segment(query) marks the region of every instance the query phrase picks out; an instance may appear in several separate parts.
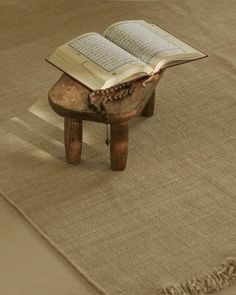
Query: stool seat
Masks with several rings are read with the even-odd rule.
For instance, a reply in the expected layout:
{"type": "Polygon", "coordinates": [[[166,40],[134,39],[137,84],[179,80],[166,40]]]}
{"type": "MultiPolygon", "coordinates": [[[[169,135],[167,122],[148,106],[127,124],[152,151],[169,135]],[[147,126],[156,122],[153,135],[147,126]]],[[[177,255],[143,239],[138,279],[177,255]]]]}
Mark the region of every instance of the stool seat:
{"type": "Polygon", "coordinates": [[[49,92],[49,102],[54,111],[58,114],[64,117],[77,118],[79,117],[82,120],[86,120],[100,122],[117,123],[131,119],[141,113],[144,107],[152,94],[161,75],[155,75],[154,80],[145,87],[142,86],[143,82],[148,78],[141,79],[135,82],[135,88],[132,94],[126,98],[122,100],[114,102],[107,102],[106,107],[107,113],[105,118],[102,114],[96,113],[88,107],[88,96],[91,91],[74,79],[64,74],[52,88],[49,92]]]}
{"type": "Polygon", "coordinates": [[[59,115],[64,117],[64,136],[66,159],[69,164],[80,164],[82,147],[82,121],[85,120],[104,123],[109,123],[111,127],[110,146],[111,170],[124,170],[126,166],[128,150],[128,121],[140,114],[147,117],[152,116],[154,111],[155,99],[155,88],[163,72],[153,77],[155,78],[144,87],[143,82],[148,78],[143,78],[135,81],[135,88],[132,94],[122,100],[109,102],[106,105],[106,116],[101,113],[97,113],[89,108],[88,103],[88,96],[91,91],[80,83],[64,73],[62,76],[50,90],[48,94],[48,100],[53,110],[59,115]]]}

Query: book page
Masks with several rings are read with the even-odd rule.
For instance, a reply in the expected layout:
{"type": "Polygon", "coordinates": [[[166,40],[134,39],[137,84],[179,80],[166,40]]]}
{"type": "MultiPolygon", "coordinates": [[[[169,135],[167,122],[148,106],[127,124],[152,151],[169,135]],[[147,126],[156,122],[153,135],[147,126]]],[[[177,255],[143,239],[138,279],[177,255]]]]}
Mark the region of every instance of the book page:
{"type": "Polygon", "coordinates": [[[153,57],[160,53],[165,52],[183,52],[184,50],[180,47],[159,35],[153,31],[144,26],[141,23],[133,21],[125,21],[113,26],[105,32],[105,37],[111,41],[124,49],[144,62],[148,64],[153,57]]]}
{"type": "Polygon", "coordinates": [[[79,36],[68,42],[58,47],[46,60],[58,68],[85,85],[91,89],[103,89],[119,83],[124,80],[131,79],[135,77],[142,77],[149,74],[154,70],[143,62],[97,33],[88,33],[79,36]]]}
{"type": "Polygon", "coordinates": [[[79,53],[84,55],[87,58],[92,61],[105,70],[109,72],[114,71],[119,68],[126,64],[135,63],[142,63],[140,60],[116,45],[111,42],[100,35],[95,33],[86,34],[70,43],[69,45],[79,53]]]}
{"type": "Polygon", "coordinates": [[[154,24],[149,24],[142,20],[136,20],[132,21],[123,21],[113,24],[107,28],[103,35],[108,39],[124,49],[144,62],[152,68],[154,72],[156,72],[163,68],[170,66],[205,57],[206,55],[189,45],[185,42],[177,38],[173,35],[154,24]]]}

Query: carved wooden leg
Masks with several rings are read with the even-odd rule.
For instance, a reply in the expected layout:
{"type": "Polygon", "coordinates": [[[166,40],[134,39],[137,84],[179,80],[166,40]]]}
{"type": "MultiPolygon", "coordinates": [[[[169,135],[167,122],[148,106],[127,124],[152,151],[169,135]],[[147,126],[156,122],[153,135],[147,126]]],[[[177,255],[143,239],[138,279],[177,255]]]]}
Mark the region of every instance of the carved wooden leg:
{"type": "Polygon", "coordinates": [[[128,122],[124,122],[120,123],[117,123],[111,124],[111,136],[110,151],[111,165],[111,169],[117,171],[124,170],[126,166],[128,150],[128,122]]]}
{"type": "Polygon", "coordinates": [[[155,98],[155,90],[154,90],[150,98],[149,99],[149,100],[145,106],[141,114],[141,115],[145,117],[149,117],[153,115],[154,114],[155,98]]]}
{"type": "Polygon", "coordinates": [[[64,141],[65,145],[66,161],[71,164],[76,164],[80,163],[81,158],[82,144],[82,121],[80,120],[65,117],[64,120],[64,141]]]}

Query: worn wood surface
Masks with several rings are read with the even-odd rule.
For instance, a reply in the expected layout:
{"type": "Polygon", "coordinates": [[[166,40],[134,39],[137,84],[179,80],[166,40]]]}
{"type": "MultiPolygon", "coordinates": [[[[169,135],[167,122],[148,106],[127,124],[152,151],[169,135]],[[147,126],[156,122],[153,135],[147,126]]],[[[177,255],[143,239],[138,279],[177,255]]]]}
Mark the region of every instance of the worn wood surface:
{"type": "Polygon", "coordinates": [[[143,83],[147,78],[140,79],[135,82],[135,89],[132,94],[120,101],[108,102],[106,105],[106,116],[95,112],[88,107],[88,96],[90,92],[87,88],[67,75],[65,73],[52,88],[49,92],[49,102],[55,112],[64,117],[64,138],[66,157],[66,161],[71,164],[79,164],[81,159],[82,143],[82,120],[88,120],[98,122],[105,122],[111,124],[110,153],[111,169],[119,171],[125,169],[127,160],[128,148],[128,120],[131,119],[141,113],[144,116],[150,116],[154,113],[155,95],[155,88],[163,72],[160,74],[155,76],[153,80],[144,87],[143,83]]]}
{"type": "Polygon", "coordinates": [[[71,164],[76,164],[80,163],[81,158],[82,146],[82,121],[80,120],[68,118],[64,117],[64,140],[66,157],[66,161],[71,164]]]}
{"type": "Polygon", "coordinates": [[[96,113],[88,107],[88,100],[87,100],[90,90],[72,78],[64,74],[62,76],[49,92],[49,102],[55,112],[64,117],[79,118],[82,120],[87,120],[101,122],[115,123],[128,120],[140,114],[148,101],[154,90],[162,74],[155,75],[155,77],[153,81],[149,83],[144,88],[142,85],[147,78],[143,78],[135,82],[136,86],[132,94],[120,101],[112,102],[108,102],[106,105],[107,113],[107,117],[96,113]]]}
{"type": "Polygon", "coordinates": [[[148,117],[149,117],[153,115],[154,114],[155,102],[155,90],[154,90],[151,96],[143,109],[143,110],[141,114],[143,115],[141,116],[148,117]]]}
{"type": "Polygon", "coordinates": [[[129,130],[128,125],[128,121],[124,121],[126,122],[119,123],[115,123],[111,124],[111,138],[110,149],[111,169],[113,170],[120,171],[125,169],[127,160],[128,150],[128,132],[129,130]]]}

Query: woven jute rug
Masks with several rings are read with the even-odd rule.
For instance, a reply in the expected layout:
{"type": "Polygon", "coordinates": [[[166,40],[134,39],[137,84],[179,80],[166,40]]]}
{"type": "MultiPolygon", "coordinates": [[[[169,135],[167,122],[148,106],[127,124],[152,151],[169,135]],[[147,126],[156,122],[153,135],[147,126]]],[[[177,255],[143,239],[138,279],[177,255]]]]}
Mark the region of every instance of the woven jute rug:
{"type": "Polygon", "coordinates": [[[204,294],[223,288],[234,281],[236,274],[236,175],[235,171],[236,141],[236,64],[235,59],[236,29],[236,1],[165,1],[137,2],[103,1],[99,2],[51,1],[36,1],[33,6],[30,0],[4,2],[1,21],[9,25],[1,26],[0,79],[1,83],[0,112],[0,190],[2,195],[81,273],[103,294],[204,294]],[[63,120],[51,111],[47,101],[47,92],[61,74],[45,64],[44,58],[58,45],[86,31],[103,31],[108,24],[121,19],[142,19],[156,23],[201,49],[210,56],[206,59],[167,70],[157,88],[155,116],[147,119],[139,117],[131,122],[128,163],[125,172],[114,172],[109,169],[109,151],[104,143],[105,125],[85,122],[84,127],[84,139],[82,161],[79,166],[67,165],[64,159],[63,134],[63,120]],[[13,23],[6,22],[10,17],[13,23]]]}

